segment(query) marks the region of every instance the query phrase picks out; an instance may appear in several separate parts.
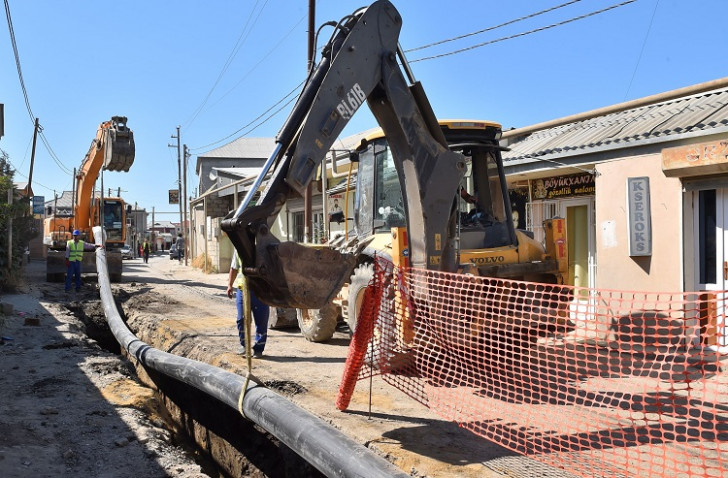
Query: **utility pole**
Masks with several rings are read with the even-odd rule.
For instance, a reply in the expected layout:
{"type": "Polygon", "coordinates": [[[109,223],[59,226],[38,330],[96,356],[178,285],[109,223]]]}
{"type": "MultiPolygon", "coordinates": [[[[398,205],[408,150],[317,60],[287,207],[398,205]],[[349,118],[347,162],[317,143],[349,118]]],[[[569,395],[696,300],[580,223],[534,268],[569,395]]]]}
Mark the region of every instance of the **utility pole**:
{"type": "MultiPolygon", "coordinates": [[[[13,239],[12,235],[13,225],[13,217],[12,213],[8,215],[8,240],[7,260],[8,270],[10,271],[12,267],[12,247],[13,239]]],[[[8,206],[12,206],[14,193],[12,185],[7,192],[7,202],[8,206]]]]}
{"type": "Polygon", "coordinates": [[[184,220],[188,222],[181,224],[185,249],[183,250],[185,265],[188,265],[188,256],[191,250],[189,243],[189,238],[188,229],[191,222],[188,218],[188,212],[187,207],[188,203],[187,192],[187,173],[188,163],[187,163],[189,156],[188,148],[185,143],[183,150],[183,195],[181,199],[183,202],[184,215],[183,213],[184,220]]]}
{"type": "MultiPolygon", "coordinates": [[[[183,227],[183,219],[182,196],[182,176],[181,172],[182,168],[181,163],[181,154],[180,131],[180,126],[176,127],[177,134],[170,137],[177,140],[176,149],[177,147],[178,171],[178,197],[180,225],[181,230],[183,227]]],[[[174,145],[169,145],[168,143],[168,147],[174,147],[174,145]]]]}
{"type": "MultiPolygon", "coordinates": [[[[304,195],[304,242],[308,243],[312,243],[312,233],[313,213],[312,209],[313,197],[312,199],[313,191],[312,183],[309,183],[304,195]]],[[[315,0],[309,0],[308,31],[308,54],[307,71],[310,72],[313,67],[313,62],[315,50],[315,0]]]]}
{"type": "Polygon", "coordinates": [[[152,210],[152,226],[150,229],[150,243],[151,241],[150,247],[154,248],[156,243],[154,234],[155,220],[155,208],[153,205],[152,210]]]}
{"type": "MultiPolygon", "coordinates": [[[[76,229],[76,216],[75,218],[76,210],[75,205],[77,204],[76,199],[76,195],[77,191],[76,186],[77,186],[76,167],[73,171],[72,194],[72,201],[71,214],[73,218],[73,225],[72,229],[76,229]]],[[[54,216],[56,213],[54,209],[54,216]]]]}
{"type": "MultiPolygon", "coordinates": [[[[36,149],[37,137],[39,130],[39,119],[35,117],[35,123],[33,139],[31,156],[30,163],[30,169],[28,177],[28,188],[27,186],[28,199],[30,199],[30,195],[32,184],[33,171],[34,167],[34,162],[36,149]]],[[[30,211],[32,217],[33,215],[33,204],[31,200],[30,205],[30,211]]]]}

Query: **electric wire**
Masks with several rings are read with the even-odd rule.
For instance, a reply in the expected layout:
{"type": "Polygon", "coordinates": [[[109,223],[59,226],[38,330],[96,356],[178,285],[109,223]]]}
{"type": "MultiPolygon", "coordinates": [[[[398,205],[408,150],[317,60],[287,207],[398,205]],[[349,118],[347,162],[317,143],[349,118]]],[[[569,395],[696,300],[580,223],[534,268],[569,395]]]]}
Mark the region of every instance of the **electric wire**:
{"type": "Polygon", "coordinates": [[[31,122],[35,123],[35,117],[33,114],[30,104],[26,87],[24,82],[20,60],[11,16],[9,4],[8,0],[4,0],[5,12],[12,46],[19,80],[26,106],[31,122]]]}
{"type": "MultiPolygon", "coordinates": [[[[15,34],[8,0],[4,0],[5,11],[9,32],[12,47],[18,76],[25,103],[31,121],[35,126],[35,117],[32,111],[26,86],[25,85],[15,34]]],[[[38,133],[42,141],[54,162],[67,174],[71,174],[71,170],[63,164],[53,151],[47,139],[43,133],[43,128],[39,123],[39,129],[38,133]]]]}
{"type": "Polygon", "coordinates": [[[582,0],[571,0],[571,1],[531,14],[514,19],[500,24],[473,32],[442,40],[421,46],[406,50],[405,53],[408,53],[421,50],[439,45],[473,36],[500,28],[528,19],[574,4],[579,2],[582,0]]]}
{"type": "MultiPolygon", "coordinates": [[[[223,138],[203,146],[189,148],[190,152],[200,151],[221,143],[237,135],[242,131],[250,126],[265,115],[291,95],[302,87],[305,89],[305,85],[309,82],[313,69],[308,71],[306,78],[280,100],[266,110],[248,123],[232,133],[223,138]]],[[[334,28],[329,41],[326,45],[328,45],[333,38],[336,32],[341,26],[351,15],[348,15],[337,23],[332,21],[326,22],[319,27],[315,34],[316,40],[323,28],[327,26],[333,26],[334,28]]],[[[269,116],[263,121],[259,123],[244,133],[239,136],[242,137],[252,132],[256,129],[261,126],[274,117],[285,107],[297,98],[292,98],[269,116]]],[[[296,25],[300,24],[300,20],[296,25]]]]}
{"type": "MultiPolygon", "coordinates": [[[[294,93],[303,85],[305,81],[303,81],[277,102],[255,118],[234,132],[225,137],[211,143],[201,146],[187,149],[191,152],[203,150],[221,143],[233,137],[245,129],[249,127],[268,113],[294,93]]],[[[296,97],[292,98],[262,122],[256,125],[244,134],[248,134],[267,122],[278,113],[286,106],[296,99],[296,97]]]]}
{"type": "Polygon", "coordinates": [[[420,58],[408,61],[412,63],[440,58],[457,54],[472,50],[496,43],[521,37],[540,32],[564,25],[609,11],[635,2],[637,0],[628,0],[621,3],[610,6],[600,10],[595,11],[559,22],[527,31],[492,40],[467,47],[444,53],[420,58]]]}
{"type": "Polygon", "coordinates": [[[627,98],[635,77],[645,49],[654,21],[657,9],[659,5],[659,0],[656,0],[648,28],[643,41],[634,70],[633,71],[627,89],[625,93],[624,100],[626,101],[627,98]]]}
{"type": "Polygon", "coordinates": [[[266,0],[251,25],[251,20],[260,1],[256,1],[240,34],[235,45],[228,56],[216,79],[199,106],[195,110],[191,118],[187,120],[184,124],[187,130],[199,115],[230,66],[233,60],[237,54],[260,17],[260,15],[267,4],[269,0],[266,0]],[[250,30],[248,27],[250,24],[250,30]]]}
{"type": "MultiPolygon", "coordinates": [[[[25,174],[17,168],[15,166],[9,159],[6,159],[8,163],[13,169],[15,175],[18,175],[24,179],[29,179],[28,175],[25,174]]],[[[33,182],[32,186],[35,187],[35,186],[39,186],[49,191],[54,191],[54,189],[43,184],[34,179],[33,182]]]]}
{"type": "Polygon", "coordinates": [[[42,130],[38,131],[42,142],[46,148],[47,151],[56,164],[67,174],[72,175],[72,170],[63,164],[57,156],[51,147],[49,142],[42,130]]]}
{"type": "MultiPolygon", "coordinates": [[[[513,39],[557,27],[603,13],[635,2],[637,0],[626,0],[621,3],[543,27],[486,42],[450,52],[421,58],[408,61],[412,63],[436,59],[461,53],[484,46],[503,41],[513,39]]],[[[579,0],[573,0],[556,6],[491,27],[475,32],[448,39],[407,50],[407,52],[420,50],[459,39],[471,36],[498,28],[562,8],[578,2],[579,0]]],[[[190,151],[198,152],[209,147],[219,144],[238,134],[274,108],[289,96],[304,83],[308,81],[308,77],[299,86],[260,115],[236,131],[221,139],[200,147],[190,148],[190,151]]],[[[331,22],[323,24],[316,33],[317,38],[322,27],[329,25],[336,25],[330,38],[333,38],[336,32],[350,15],[337,22],[331,22]]],[[[251,132],[269,120],[278,113],[280,109],[264,121],[254,127],[251,132]]],[[[291,102],[289,100],[284,107],[291,102]]],[[[245,132],[241,137],[249,133],[245,132]]]]}
{"type": "Polygon", "coordinates": [[[306,17],[304,15],[265,55],[242,76],[239,81],[218,98],[210,107],[217,105],[221,101],[228,95],[234,91],[241,83],[267,59],[272,53],[278,49],[281,45],[295,30],[306,17]]]}

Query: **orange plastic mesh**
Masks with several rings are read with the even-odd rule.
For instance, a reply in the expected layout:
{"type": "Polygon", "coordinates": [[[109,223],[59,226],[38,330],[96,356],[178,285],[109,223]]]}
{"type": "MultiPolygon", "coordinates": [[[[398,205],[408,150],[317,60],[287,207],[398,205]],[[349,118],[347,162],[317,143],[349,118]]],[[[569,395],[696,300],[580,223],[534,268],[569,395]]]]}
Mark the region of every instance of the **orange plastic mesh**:
{"type": "Polygon", "coordinates": [[[728,391],[725,305],[726,291],[683,293],[634,292],[590,289],[410,269],[402,271],[379,259],[359,315],[336,405],[346,410],[357,381],[375,374],[443,417],[505,447],[582,476],[697,477],[728,476],[728,391]]]}

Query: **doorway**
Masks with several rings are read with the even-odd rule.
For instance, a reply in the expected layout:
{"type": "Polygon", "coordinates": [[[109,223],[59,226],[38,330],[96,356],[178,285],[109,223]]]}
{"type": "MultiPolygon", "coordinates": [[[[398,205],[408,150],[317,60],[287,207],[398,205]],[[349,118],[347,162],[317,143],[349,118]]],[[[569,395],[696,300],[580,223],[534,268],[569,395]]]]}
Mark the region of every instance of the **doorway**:
{"type": "Polygon", "coordinates": [[[717,306],[708,314],[717,318],[718,323],[709,324],[701,319],[701,340],[705,345],[716,346],[722,349],[728,348],[728,328],[725,322],[725,295],[720,292],[725,291],[728,285],[728,258],[725,250],[728,245],[728,188],[707,188],[693,191],[692,196],[694,253],[694,278],[695,290],[706,292],[705,298],[711,297],[709,293],[718,294],[717,306]]]}
{"type": "Polygon", "coordinates": [[[567,283],[580,288],[591,288],[595,283],[596,259],[594,233],[595,229],[594,220],[594,198],[580,198],[561,202],[561,208],[560,215],[566,219],[567,231],[567,243],[569,270],[567,283]]]}

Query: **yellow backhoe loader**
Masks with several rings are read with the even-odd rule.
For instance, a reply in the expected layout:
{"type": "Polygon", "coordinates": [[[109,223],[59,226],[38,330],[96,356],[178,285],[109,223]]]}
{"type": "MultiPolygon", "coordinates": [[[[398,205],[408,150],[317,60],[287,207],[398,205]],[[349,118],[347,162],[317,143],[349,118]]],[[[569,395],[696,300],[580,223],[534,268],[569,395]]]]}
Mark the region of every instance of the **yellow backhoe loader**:
{"type": "Polygon", "coordinates": [[[409,240],[406,253],[410,265],[415,268],[543,280],[560,282],[560,274],[566,270],[564,245],[546,250],[513,225],[498,141],[502,130],[498,124],[483,122],[438,123],[420,83],[415,80],[398,42],[402,17],[388,0],[379,0],[340,21],[320,60],[312,70],[294,108],[276,138],[277,146],[238,209],[221,222],[241,257],[250,288],[263,301],[274,306],[306,310],[302,329],[310,340],[325,340],[335,325],[337,310],[347,300],[347,319],[354,328],[360,294],[371,274],[371,257],[388,249],[393,227],[405,227],[409,240]],[[383,131],[379,138],[373,138],[360,148],[355,219],[357,229],[355,237],[315,247],[289,242],[280,242],[269,229],[287,199],[302,196],[329,150],[356,110],[366,102],[383,131]],[[464,186],[479,197],[477,211],[461,216],[458,196],[464,186]],[[266,184],[256,204],[251,206],[252,198],[267,178],[266,184]]]}

